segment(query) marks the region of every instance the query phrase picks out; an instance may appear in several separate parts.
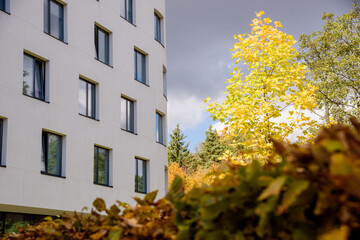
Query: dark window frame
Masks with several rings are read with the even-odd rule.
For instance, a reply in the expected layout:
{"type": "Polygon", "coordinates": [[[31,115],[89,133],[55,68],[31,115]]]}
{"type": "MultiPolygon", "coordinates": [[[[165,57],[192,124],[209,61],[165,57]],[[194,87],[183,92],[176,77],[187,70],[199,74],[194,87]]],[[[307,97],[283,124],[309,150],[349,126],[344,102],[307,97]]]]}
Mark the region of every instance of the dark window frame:
{"type": "Polygon", "coordinates": [[[41,173],[47,175],[59,177],[65,178],[64,177],[62,173],[63,157],[63,152],[62,154],[63,148],[63,136],[50,132],[46,131],[42,131],[42,153],[44,158],[45,170],[41,170],[41,173]],[[59,168],[59,174],[57,174],[49,173],[48,166],[48,160],[49,162],[48,156],[49,145],[48,147],[49,139],[49,137],[48,139],[49,134],[54,135],[60,138],[60,148],[59,150],[60,160],[58,168],[59,168]]]}
{"type": "Polygon", "coordinates": [[[146,67],[147,61],[147,55],[136,49],[134,49],[134,79],[146,85],[148,85],[147,80],[147,65],[146,67]],[[142,65],[141,70],[141,74],[143,78],[143,81],[137,78],[139,78],[139,74],[137,70],[138,70],[138,63],[137,59],[139,54],[142,58],[141,63],[142,65]]]}
{"type": "Polygon", "coordinates": [[[4,134],[3,127],[4,123],[3,125],[4,120],[0,118],[0,166],[5,166],[5,164],[3,164],[3,140],[4,134]]]}
{"type": "Polygon", "coordinates": [[[6,11],[6,0],[0,0],[0,10],[4,11],[5,13],[6,11]],[[3,7],[4,8],[1,7],[2,5],[3,7]]]}
{"type": "Polygon", "coordinates": [[[140,193],[146,194],[148,192],[147,179],[147,175],[148,161],[140,158],[135,157],[135,192],[140,193]],[[143,162],[143,167],[142,171],[143,177],[143,185],[144,191],[139,190],[138,173],[138,162],[141,161],[143,162]]]}
{"type": "Polygon", "coordinates": [[[26,53],[24,53],[24,56],[27,56],[33,59],[33,77],[32,82],[33,86],[32,93],[31,95],[26,93],[24,93],[24,79],[23,82],[23,95],[25,95],[42,101],[46,101],[46,66],[45,68],[46,62],[38,58],[26,53]],[[41,74],[43,85],[41,88],[42,93],[43,91],[43,96],[41,96],[37,97],[36,94],[35,88],[36,84],[36,76],[35,71],[36,73],[36,66],[40,66],[39,65],[41,66],[41,74]]]}
{"type": "Polygon", "coordinates": [[[93,183],[98,185],[107,186],[111,187],[110,182],[110,150],[106,148],[105,148],[95,145],[94,148],[94,179],[93,183]],[[101,149],[106,150],[108,154],[106,155],[108,156],[107,161],[107,172],[105,172],[106,176],[104,180],[106,182],[104,183],[99,182],[99,176],[98,178],[99,172],[99,149],[101,149]],[[96,151],[96,155],[95,153],[96,151]],[[95,159],[96,157],[96,161],[95,159]]]}
{"type": "Polygon", "coordinates": [[[110,33],[102,28],[96,25],[95,24],[94,30],[94,34],[95,52],[96,56],[95,57],[97,60],[109,66],[111,66],[110,61],[110,33]],[[99,57],[99,31],[103,32],[105,35],[105,59],[103,62],[99,57]]]}
{"type": "Polygon", "coordinates": [[[2,11],[8,14],[10,14],[10,4],[9,0],[0,0],[0,11],[2,11]],[[3,5],[3,8],[1,8],[1,5],[3,5]]]}
{"type": "Polygon", "coordinates": [[[154,12],[154,25],[155,23],[154,32],[155,30],[154,35],[155,40],[162,44],[162,17],[156,12],[154,12]]]}
{"type": "MultiPolygon", "coordinates": [[[[125,114],[126,114],[125,118],[126,122],[125,125],[125,129],[123,126],[123,122],[121,122],[121,129],[132,133],[135,133],[135,101],[128,98],[122,96],[121,99],[121,101],[126,101],[126,105],[125,114]],[[130,117],[130,122],[128,122],[128,120],[130,117]],[[130,104],[130,108],[129,110],[129,106],[130,104]]],[[[121,102],[121,106],[123,105],[121,102]]]]}
{"type": "Polygon", "coordinates": [[[134,24],[134,19],[133,0],[124,0],[124,12],[125,14],[124,19],[132,24],[134,24]],[[130,3],[130,6],[128,6],[128,3],[130,3]]]}
{"type": "Polygon", "coordinates": [[[164,171],[164,173],[165,177],[164,175],[165,179],[165,194],[167,194],[169,189],[168,180],[168,166],[165,166],[164,171]]]}
{"type": "Polygon", "coordinates": [[[155,117],[156,125],[156,142],[161,144],[165,145],[164,121],[164,115],[158,112],[156,112],[156,119],[155,117]]]}
{"type": "Polygon", "coordinates": [[[167,99],[167,72],[165,66],[163,66],[163,94],[166,99],[167,99]]]}
{"type": "MultiPolygon", "coordinates": [[[[96,84],[86,80],[82,78],[79,78],[79,81],[82,81],[86,83],[86,114],[79,113],[80,115],[88,117],[96,120],[97,119],[96,117],[97,113],[96,102],[97,98],[96,93],[96,84]],[[91,100],[93,115],[91,115],[87,112],[89,112],[89,108],[88,103],[89,103],[88,98],[89,98],[88,93],[89,85],[91,86],[93,90],[92,93],[93,99],[91,99],[91,100]]],[[[79,89],[80,91],[80,88],[79,89]]]]}
{"type": "Polygon", "coordinates": [[[47,14],[47,19],[45,19],[47,22],[47,30],[44,23],[44,32],[57,39],[63,42],[65,42],[65,24],[64,15],[65,9],[64,11],[65,6],[59,2],[55,0],[44,0],[47,1],[47,9],[44,10],[48,13],[46,14],[44,14],[44,19],[45,18],[47,14]],[[55,36],[51,34],[51,10],[50,3],[52,2],[60,7],[61,10],[60,15],[61,22],[59,22],[59,30],[60,32],[59,37],[55,36]]]}

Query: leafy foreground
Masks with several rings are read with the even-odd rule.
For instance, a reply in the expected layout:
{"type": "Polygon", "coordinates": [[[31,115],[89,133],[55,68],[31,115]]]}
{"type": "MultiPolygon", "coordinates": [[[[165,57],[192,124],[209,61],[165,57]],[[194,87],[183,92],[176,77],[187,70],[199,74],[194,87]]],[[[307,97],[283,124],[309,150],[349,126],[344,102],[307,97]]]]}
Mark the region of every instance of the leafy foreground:
{"type": "Polygon", "coordinates": [[[314,143],[300,146],[283,144],[274,140],[275,150],[284,157],[280,164],[272,164],[270,159],[268,164],[262,167],[256,160],[250,166],[237,166],[226,162],[213,172],[214,180],[212,184],[194,188],[185,193],[181,178],[176,178],[169,193],[165,198],[155,201],[156,192],[148,193],[144,199],[135,198],[138,204],[134,207],[120,202],[107,209],[103,200],[97,199],[94,203],[95,209],[89,215],[74,214],[73,216],[65,215],[56,220],[46,219],[37,226],[29,226],[25,229],[19,229],[21,233],[8,236],[4,239],[165,239],[217,239],[251,240],[260,239],[272,240],[279,239],[309,240],[313,239],[328,240],[360,239],[360,122],[351,118],[354,128],[338,125],[321,131],[314,143]]]}

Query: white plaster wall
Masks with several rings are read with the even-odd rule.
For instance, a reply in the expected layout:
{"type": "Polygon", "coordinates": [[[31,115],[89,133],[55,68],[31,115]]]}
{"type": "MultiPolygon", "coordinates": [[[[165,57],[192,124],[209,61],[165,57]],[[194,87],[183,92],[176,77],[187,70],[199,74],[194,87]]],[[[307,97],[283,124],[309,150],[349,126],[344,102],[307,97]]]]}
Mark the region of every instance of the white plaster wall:
{"type": "Polygon", "coordinates": [[[35,213],[56,214],[60,210],[69,211],[80,210],[85,206],[90,206],[97,196],[104,198],[109,205],[118,200],[134,203],[131,196],[142,195],[134,192],[135,155],[149,160],[149,192],[158,189],[162,197],[165,192],[165,175],[164,168],[167,163],[167,148],[155,142],[155,111],[159,110],[166,115],[167,103],[162,91],[163,65],[166,66],[166,49],[154,39],[154,8],[165,16],[165,0],[136,0],[136,27],[120,17],[120,0],[66,0],[68,45],[44,33],[43,24],[43,0],[11,0],[10,15],[0,11],[0,117],[6,118],[7,133],[6,142],[6,168],[0,167],[0,211],[13,211],[35,213]],[[29,97],[22,94],[23,50],[29,51],[47,60],[47,65],[49,80],[49,104],[29,97]],[[41,148],[41,137],[42,129],[47,129],[64,135],[65,143],[66,178],[48,176],[40,174],[41,148]],[[99,93],[99,121],[80,116],[78,110],[79,74],[98,83],[99,93]],[[93,153],[95,144],[110,148],[113,164],[113,188],[93,184],[93,153]],[[111,30],[113,63],[111,68],[95,59],[94,44],[94,26],[95,22],[111,30]],[[121,93],[136,100],[137,110],[137,136],[120,129],[120,107],[121,93]],[[134,46],[148,53],[148,67],[149,87],[134,80],[134,46]]]}

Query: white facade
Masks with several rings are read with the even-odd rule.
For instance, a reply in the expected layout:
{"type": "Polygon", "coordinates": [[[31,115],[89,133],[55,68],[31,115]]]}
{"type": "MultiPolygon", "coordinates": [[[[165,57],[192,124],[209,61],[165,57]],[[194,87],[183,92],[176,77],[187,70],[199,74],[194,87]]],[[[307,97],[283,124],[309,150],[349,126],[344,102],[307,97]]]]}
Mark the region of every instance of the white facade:
{"type": "MultiPolygon", "coordinates": [[[[134,25],[121,16],[124,0],[70,0],[56,1],[64,6],[64,42],[44,32],[44,0],[10,0],[9,14],[0,10],[0,116],[3,120],[2,168],[0,166],[0,212],[13,212],[55,215],[63,211],[80,211],[85,206],[90,206],[97,197],[103,198],[109,206],[118,200],[133,203],[132,196],[144,196],[135,192],[135,158],[147,160],[147,192],[159,189],[159,196],[165,195],[166,183],[167,150],[166,145],[156,142],[156,112],[161,113],[164,119],[164,129],[166,129],[167,101],[164,95],[163,81],[166,59],[164,18],[162,18],[162,45],[154,39],[154,13],[165,17],[165,0],[133,0],[134,25]],[[24,52],[45,61],[45,101],[23,95],[24,52]],[[41,174],[42,142],[42,131],[55,133],[62,136],[62,177],[41,174]],[[96,120],[79,114],[79,77],[96,84],[96,120]],[[109,186],[105,186],[94,184],[94,146],[100,146],[110,150],[109,186]],[[94,32],[95,25],[110,33],[110,66],[95,59],[94,32]],[[135,106],[135,134],[121,129],[121,96],[134,100],[135,106]],[[134,48],[146,54],[146,67],[147,85],[134,79],[134,48]]],[[[164,130],[164,143],[166,143],[166,130],[164,130]]]]}

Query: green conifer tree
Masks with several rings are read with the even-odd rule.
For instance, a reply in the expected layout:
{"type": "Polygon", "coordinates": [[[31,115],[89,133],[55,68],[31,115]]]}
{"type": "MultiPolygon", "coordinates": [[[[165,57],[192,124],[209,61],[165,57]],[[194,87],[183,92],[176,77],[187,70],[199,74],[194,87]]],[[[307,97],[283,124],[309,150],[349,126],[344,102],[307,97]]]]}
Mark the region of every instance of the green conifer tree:
{"type": "Polygon", "coordinates": [[[205,168],[209,168],[212,164],[220,162],[219,157],[221,157],[225,151],[226,147],[224,143],[220,141],[220,138],[216,130],[212,128],[211,124],[206,132],[206,138],[204,142],[202,143],[199,151],[197,154],[199,158],[199,165],[205,168]]]}
{"type": "Polygon", "coordinates": [[[176,162],[178,163],[180,167],[182,167],[186,166],[192,162],[194,158],[192,154],[188,148],[189,144],[188,142],[186,145],[184,140],[186,137],[182,132],[179,126],[179,124],[178,123],[176,127],[172,132],[172,134],[170,134],[170,139],[168,147],[168,163],[176,162]]]}

